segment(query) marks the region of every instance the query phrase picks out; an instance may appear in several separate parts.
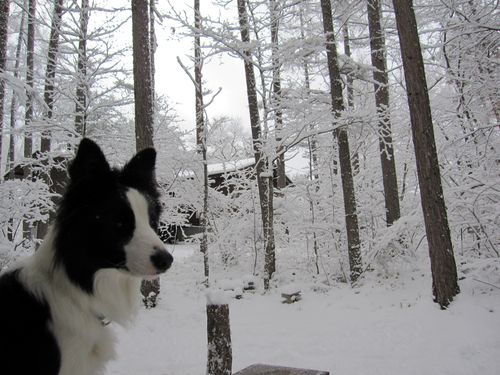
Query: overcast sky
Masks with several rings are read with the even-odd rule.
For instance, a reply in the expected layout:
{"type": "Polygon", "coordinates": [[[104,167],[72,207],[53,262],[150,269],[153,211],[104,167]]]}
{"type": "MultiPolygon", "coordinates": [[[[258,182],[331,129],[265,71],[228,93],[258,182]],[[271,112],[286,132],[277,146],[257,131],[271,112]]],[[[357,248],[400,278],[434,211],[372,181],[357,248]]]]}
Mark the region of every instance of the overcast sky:
{"type": "MultiPolygon", "coordinates": [[[[180,40],[174,40],[171,29],[174,25],[172,21],[164,19],[162,25],[157,27],[158,41],[158,48],[155,56],[156,68],[156,88],[159,93],[166,94],[174,105],[176,102],[175,108],[184,121],[183,128],[187,129],[194,128],[195,115],[194,86],[177,61],[178,56],[186,66],[191,66],[189,56],[193,55],[194,38],[184,38],[180,40]]],[[[249,124],[243,61],[225,55],[218,58],[214,58],[205,64],[203,74],[205,89],[210,89],[215,93],[219,88],[223,89],[207,111],[210,118],[221,115],[227,115],[241,119],[242,124],[249,124]]],[[[176,7],[187,9],[188,15],[192,14],[192,10],[185,5],[186,2],[190,8],[193,1],[182,1],[176,0],[174,3],[176,7]]],[[[202,1],[202,12],[212,12],[216,9],[207,1],[202,1]]]]}

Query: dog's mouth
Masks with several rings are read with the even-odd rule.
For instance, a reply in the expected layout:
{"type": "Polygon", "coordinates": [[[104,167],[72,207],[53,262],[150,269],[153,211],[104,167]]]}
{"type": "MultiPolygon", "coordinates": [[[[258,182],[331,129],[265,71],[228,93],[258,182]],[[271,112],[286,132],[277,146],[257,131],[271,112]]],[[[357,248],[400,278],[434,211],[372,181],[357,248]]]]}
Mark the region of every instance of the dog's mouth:
{"type": "Polygon", "coordinates": [[[148,280],[152,280],[156,278],[167,271],[171,267],[159,269],[152,265],[144,266],[132,265],[128,265],[124,264],[114,268],[127,274],[133,276],[142,278],[148,280]]]}

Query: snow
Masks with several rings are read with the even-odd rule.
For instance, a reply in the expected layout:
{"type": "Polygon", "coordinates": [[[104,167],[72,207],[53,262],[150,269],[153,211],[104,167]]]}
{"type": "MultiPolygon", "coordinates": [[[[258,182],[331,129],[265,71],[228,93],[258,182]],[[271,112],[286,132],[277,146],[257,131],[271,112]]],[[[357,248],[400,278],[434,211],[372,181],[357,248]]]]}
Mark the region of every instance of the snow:
{"type": "Polygon", "coordinates": [[[208,174],[210,175],[222,173],[226,173],[233,172],[246,168],[255,164],[255,158],[248,158],[246,159],[238,160],[219,163],[209,164],[207,166],[208,174]]]}
{"type": "MultiPolygon", "coordinates": [[[[368,282],[355,288],[342,284],[335,284],[330,287],[305,281],[289,280],[302,290],[303,299],[293,304],[282,304],[280,296],[281,288],[274,288],[268,293],[245,293],[242,300],[229,300],[233,350],[233,371],[258,363],[326,370],[333,374],[346,375],[373,374],[388,375],[439,374],[468,375],[472,374],[493,375],[500,374],[500,290],[475,281],[472,276],[461,281],[461,292],[448,310],[443,312],[431,299],[431,277],[423,265],[422,269],[411,271],[407,275],[385,282],[368,282]]],[[[108,366],[108,375],[197,375],[205,372],[207,349],[205,303],[205,289],[202,285],[202,257],[193,245],[175,245],[172,251],[176,257],[172,270],[162,277],[161,299],[157,308],[141,311],[136,325],[131,329],[123,329],[114,324],[110,324],[118,333],[118,359],[108,366]]],[[[227,278],[223,271],[218,271],[221,279],[227,278]]]]}
{"type": "Polygon", "coordinates": [[[229,303],[229,299],[225,292],[222,290],[213,289],[206,292],[206,299],[207,305],[225,305],[229,303]]]}
{"type": "Polygon", "coordinates": [[[285,285],[279,290],[284,294],[291,295],[296,293],[301,292],[301,288],[298,284],[292,283],[290,284],[285,285]]]}

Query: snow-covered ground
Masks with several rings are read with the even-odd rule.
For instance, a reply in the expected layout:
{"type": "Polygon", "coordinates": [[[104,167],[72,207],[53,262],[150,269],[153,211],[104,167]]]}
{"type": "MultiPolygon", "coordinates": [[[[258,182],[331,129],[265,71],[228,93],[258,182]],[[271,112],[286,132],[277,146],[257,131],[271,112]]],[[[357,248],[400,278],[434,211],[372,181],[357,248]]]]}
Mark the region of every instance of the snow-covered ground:
{"type": "MultiPolygon", "coordinates": [[[[333,375],[409,375],[413,374],[488,375],[500,375],[500,290],[469,277],[461,281],[462,292],[447,311],[441,311],[431,298],[430,275],[423,270],[383,283],[366,283],[354,289],[341,283],[326,287],[321,284],[297,281],[302,290],[302,300],[291,305],[281,304],[280,287],[265,295],[260,291],[244,294],[243,299],[229,301],[233,348],[233,372],[237,371],[251,364],[262,363],[328,370],[333,375]]],[[[172,249],[176,259],[172,270],[162,277],[161,301],[155,310],[142,310],[135,325],[127,330],[116,326],[119,339],[117,360],[108,366],[108,373],[114,375],[200,375],[206,372],[206,339],[205,290],[200,284],[202,259],[192,246],[180,245],[172,249]]],[[[233,279],[245,277],[232,275],[233,279]]]]}

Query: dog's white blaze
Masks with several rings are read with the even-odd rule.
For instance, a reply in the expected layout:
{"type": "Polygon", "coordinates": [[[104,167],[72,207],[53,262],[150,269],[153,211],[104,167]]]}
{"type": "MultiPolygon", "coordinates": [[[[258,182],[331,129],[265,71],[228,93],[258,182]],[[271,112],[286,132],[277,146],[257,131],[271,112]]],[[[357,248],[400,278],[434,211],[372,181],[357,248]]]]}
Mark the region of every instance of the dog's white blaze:
{"type": "Polygon", "coordinates": [[[159,248],[164,250],[165,246],[155,231],[151,228],[149,220],[148,204],[145,198],[140,192],[135,189],[129,189],[126,193],[135,217],[135,229],[132,237],[128,244],[124,246],[126,257],[126,265],[131,273],[140,276],[150,276],[154,275],[158,272],[151,261],[151,257],[159,248]]]}

